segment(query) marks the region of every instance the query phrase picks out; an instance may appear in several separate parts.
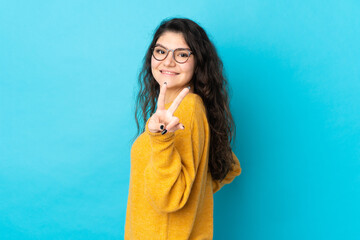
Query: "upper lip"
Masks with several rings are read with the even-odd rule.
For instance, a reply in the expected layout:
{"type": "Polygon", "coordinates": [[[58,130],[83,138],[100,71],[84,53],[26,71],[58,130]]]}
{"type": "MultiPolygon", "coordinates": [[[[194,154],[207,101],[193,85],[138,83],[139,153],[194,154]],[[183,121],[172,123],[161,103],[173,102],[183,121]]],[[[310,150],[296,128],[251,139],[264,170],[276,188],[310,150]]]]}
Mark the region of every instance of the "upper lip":
{"type": "Polygon", "coordinates": [[[161,70],[160,71],[160,72],[164,72],[163,71],[172,73],[177,74],[179,73],[169,70],[163,69],[161,70]]]}

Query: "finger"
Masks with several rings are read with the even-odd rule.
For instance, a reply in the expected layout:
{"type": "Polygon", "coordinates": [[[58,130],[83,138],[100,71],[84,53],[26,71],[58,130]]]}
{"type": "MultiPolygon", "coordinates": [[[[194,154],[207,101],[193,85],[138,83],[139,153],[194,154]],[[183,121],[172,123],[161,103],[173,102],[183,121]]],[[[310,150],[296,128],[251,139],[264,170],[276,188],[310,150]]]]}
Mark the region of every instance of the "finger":
{"type": "Polygon", "coordinates": [[[179,124],[179,119],[177,117],[173,117],[171,121],[167,124],[166,128],[169,132],[173,132],[177,130],[175,127],[176,126],[179,124]]]}
{"type": "Polygon", "coordinates": [[[184,88],[175,99],[171,105],[168,110],[171,114],[173,114],[180,104],[181,102],[184,98],[189,92],[189,89],[188,88],[184,88]]]}
{"type": "Polygon", "coordinates": [[[165,81],[164,83],[160,88],[159,97],[158,95],[157,109],[161,110],[165,109],[165,95],[167,87],[167,85],[165,81]]]}
{"type": "Polygon", "coordinates": [[[165,128],[161,129],[161,125],[164,126],[164,124],[156,123],[150,124],[149,122],[148,127],[149,131],[155,133],[160,132],[165,128]]]}
{"type": "MultiPolygon", "coordinates": [[[[157,123],[156,125],[155,123],[152,127],[153,131],[155,132],[159,132],[164,130],[165,128],[165,124],[161,123],[157,123]]],[[[150,131],[150,128],[149,129],[150,131]]]]}
{"type": "Polygon", "coordinates": [[[184,130],[185,128],[183,124],[181,123],[179,123],[168,132],[174,132],[178,130],[184,130]]]}
{"type": "Polygon", "coordinates": [[[180,130],[178,129],[184,130],[185,128],[183,124],[182,123],[178,123],[175,127],[176,130],[180,130]]]}
{"type": "Polygon", "coordinates": [[[148,123],[148,128],[150,132],[154,132],[154,133],[162,131],[164,128],[165,130],[165,124],[161,122],[159,118],[158,118],[155,113],[150,119],[148,123]]]}
{"type": "Polygon", "coordinates": [[[162,131],[160,127],[160,124],[151,124],[153,125],[148,124],[148,127],[149,131],[155,133],[160,132],[162,131]]]}

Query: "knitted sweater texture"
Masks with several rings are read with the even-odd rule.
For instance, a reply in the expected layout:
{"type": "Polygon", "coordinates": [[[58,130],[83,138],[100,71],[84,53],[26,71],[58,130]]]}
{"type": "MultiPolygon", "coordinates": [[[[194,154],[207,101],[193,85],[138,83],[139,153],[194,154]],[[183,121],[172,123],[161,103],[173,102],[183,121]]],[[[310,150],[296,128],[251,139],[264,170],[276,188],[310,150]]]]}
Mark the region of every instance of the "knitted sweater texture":
{"type": "MultiPolygon", "coordinates": [[[[231,182],[235,177],[241,173],[241,168],[238,160],[234,154],[235,165],[222,182],[212,180],[208,167],[210,136],[210,132],[205,109],[201,99],[197,94],[189,93],[183,100],[174,114],[186,128],[182,130],[178,130],[173,133],[162,134],[149,132],[148,127],[134,142],[131,151],[131,170],[125,229],[125,239],[130,240],[207,240],[213,238],[213,193],[219,190],[223,185],[231,182]]],[[[167,103],[166,108],[171,105],[167,103]]]]}

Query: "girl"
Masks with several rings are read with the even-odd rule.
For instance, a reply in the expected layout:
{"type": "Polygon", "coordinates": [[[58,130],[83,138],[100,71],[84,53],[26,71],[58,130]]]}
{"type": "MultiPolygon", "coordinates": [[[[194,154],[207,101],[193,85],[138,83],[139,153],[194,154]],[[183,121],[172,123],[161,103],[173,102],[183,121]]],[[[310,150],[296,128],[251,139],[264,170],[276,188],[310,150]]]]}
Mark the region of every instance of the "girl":
{"type": "Polygon", "coordinates": [[[219,190],[223,185],[231,182],[241,171],[240,165],[230,146],[235,126],[229,108],[227,82],[223,75],[221,62],[212,43],[203,29],[190,19],[174,18],[162,22],[156,31],[144,59],[144,65],[139,77],[140,89],[138,96],[135,115],[138,131],[143,133],[133,143],[131,154],[131,171],[125,230],[125,239],[154,239],[158,240],[167,239],[213,239],[213,193],[219,190]]]}

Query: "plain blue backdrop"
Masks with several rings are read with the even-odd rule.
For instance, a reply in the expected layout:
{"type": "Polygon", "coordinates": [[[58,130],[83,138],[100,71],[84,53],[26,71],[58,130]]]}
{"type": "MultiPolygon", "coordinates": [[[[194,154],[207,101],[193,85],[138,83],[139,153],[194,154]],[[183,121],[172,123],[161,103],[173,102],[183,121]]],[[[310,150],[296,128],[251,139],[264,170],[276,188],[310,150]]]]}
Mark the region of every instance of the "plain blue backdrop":
{"type": "Polygon", "coordinates": [[[298,0],[294,1],[246,1],[242,0],[220,1],[211,0],[189,1],[78,1],[74,0],[34,1],[1,0],[0,5],[0,239],[123,239],[129,178],[131,140],[135,133],[134,106],[138,75],[144,55],[156,27],[162,19],[169,17],[189,17],[205,28],[223,60],[227,77],[231,87],[231,107],[237,127],[237,133],[233,148],[240,160],[244,172],[234,182],[215,194],[214,240],[229,239],[360,239],[360,2],[355,0],[329,1],[298,0]]]}

